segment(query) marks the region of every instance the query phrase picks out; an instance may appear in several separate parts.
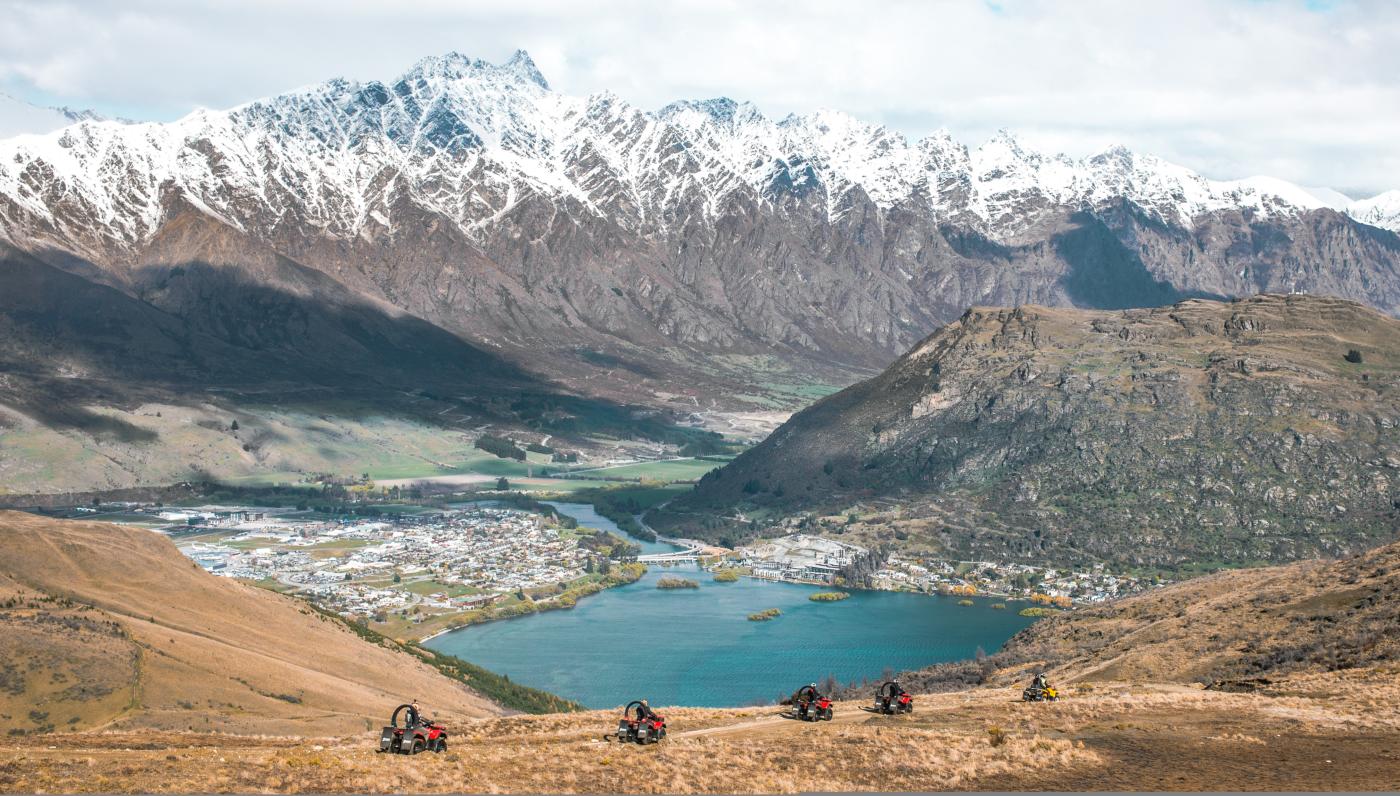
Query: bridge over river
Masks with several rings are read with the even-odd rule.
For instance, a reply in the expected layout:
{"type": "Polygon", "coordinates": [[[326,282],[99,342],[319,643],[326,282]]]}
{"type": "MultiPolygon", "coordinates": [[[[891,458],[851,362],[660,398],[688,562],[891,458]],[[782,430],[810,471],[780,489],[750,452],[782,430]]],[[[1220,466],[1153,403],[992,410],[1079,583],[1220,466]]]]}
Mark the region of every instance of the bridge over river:
{"type": "Polygon", "coordinates": [[[701,554],[699,548],[692,548],[673,552],[638,555],[635,560],[644,563],[666,563],[689,562],[698,562],[701,554]]]}

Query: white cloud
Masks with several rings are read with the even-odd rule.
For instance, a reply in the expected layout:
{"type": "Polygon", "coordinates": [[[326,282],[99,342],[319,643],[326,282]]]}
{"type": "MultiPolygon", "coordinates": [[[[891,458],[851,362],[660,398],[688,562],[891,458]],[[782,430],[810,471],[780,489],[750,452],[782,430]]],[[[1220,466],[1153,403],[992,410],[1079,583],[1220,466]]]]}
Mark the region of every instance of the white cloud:
{"type": "Polygon", "coordinates": [[[528,49],[555,88],[576,94],[608,89],[647,109],[678,99],[725,95],[752,100],[772,115],[831,107],[885,122],[916,137],[941,126],[972,142],[1007,126],[1038,142],[1081,155],[1113,142],[1154,153],[1222,179],[1265,173],[1308,185],[1329,185],[1354,193],[1374,193],[1400,184],[1400,3],[1306,0],[1070,0],[787,2],[712,0],[567,2],[314,0],[309,2],[137,0],[116,4],[70,0],[0,0],[0,90],[39,101],[94,107],[109,114],[169,118],[196,106],[222,107],[335,76],[364,79],[393,77],[422,56],[453,50],[499,62],[518,47],[528,49]]]}

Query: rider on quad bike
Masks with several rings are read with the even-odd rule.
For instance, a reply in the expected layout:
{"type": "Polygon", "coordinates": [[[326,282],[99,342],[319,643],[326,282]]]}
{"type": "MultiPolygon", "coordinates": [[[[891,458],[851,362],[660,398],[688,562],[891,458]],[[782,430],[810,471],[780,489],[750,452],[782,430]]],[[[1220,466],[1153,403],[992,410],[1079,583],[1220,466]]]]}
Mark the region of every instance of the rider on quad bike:
{"type": "Polygon", "coordinates": [[[875,699],[875,711],[886,714],[912,713],[913,708],[911,695],[896,680],[884,683],[877,691],[875,699]]]}
{"type": "Polygon", "coordinates": [[[818,692],[816,683],[812,683],[799,689],[794,695],[793,699],[794,713],[799,720],[809,721],[830,720],[833,716],[830,697],[823,696],[818,692]]]}
{"type": "Polygon", "coordinates": [[[382,728],[380,742],[380,751],[411,755],[423,751],[444,752],[447,748],[447,733],[446,728],[425,716],[415,698],[410,704],[400,705],[393,711],[389,725],[382,728]],[[401,713],[405,717],[401,726],[399,720],[401,713]]]}
{"type": "Polygon", "coordinates": [[[622,742],[633,742],[644,745],[658,742],[666,736],[666,725],[664,717],[654,712],[650,707],[646,699],[631,702],[625,708],[616,733],[618,740],[622,742]]]}
{"type": "Polygon", "coordinates": [[[1022,697],[1023,701],[1058,701],[1058,691],[1049,685],[1047,675],[1043,672],[1038,672],[1033,679],[1031,684],[1023,691],[1022,697]]]}

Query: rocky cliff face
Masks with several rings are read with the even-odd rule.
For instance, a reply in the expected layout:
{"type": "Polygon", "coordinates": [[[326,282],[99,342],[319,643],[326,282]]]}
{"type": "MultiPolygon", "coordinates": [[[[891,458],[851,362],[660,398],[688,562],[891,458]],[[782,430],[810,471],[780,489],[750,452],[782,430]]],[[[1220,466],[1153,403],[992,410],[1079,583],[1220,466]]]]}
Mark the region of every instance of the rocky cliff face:
{"type": "MultiPolygon", "coordinates": [[[[372,302],[394,307],[589,391],[664,402],[663,392],[731,401],[778,361],[810,378],[843,381],[868,373],[971,305],[1028,303],[1103,308],[1157,305],[1186,297],[1301,291],[1345,296],[1393,313],[1400,308],[1400,238],[1329,209],[1304,190],[1266,177],[1222,183],[1120,147],[1083,160],[1035,151],[1007,133],[972,149],[939,132],[919,142],[830,110],[772,121],[750,105],[725,99],[676,103],[652,114],[607,93],[575,98],[552,91],[527,54],[496,66],[453,54],[423,60],[396,80],[364,83],[339,80],[224,111],[201,111],[169,125],[87,121],[49,135],[0,141],[0,235],[20,250],[196,323],[203,307],[180,296],[209,294],[217,284],[174,293],[162,288],[179,269],[187,283],[203,278],[191,262],[213,263],[257,282],[269,276],[256,252],[271,251],[372,302]],[[183,227],[222,226],[218,236],[182,234],[183,227]]],[[[1390,216],[1368,205],[1357,218],[1390,225],[1390,216]]]]}
{"type": "Polygon", "coordinates": [[[1165,565],[1278,561],[1359,549],[1395,538],[1400,505],[1400,322],[1351,302],[1313,297],[1268,295],[1232,302],[1190,300],[1158,309],[1099,312],[1032,307],[972,310],[920,343],[881,375],[836,394],[799,413],[761,444],[702,482],[693,496],[676,503],[668,522],[692,526],[686,511],[738,508],[748,524],[686,529],[711,535],[755,533],[764,526],[754,518],[802,517],[855,510],[867,536],[970,558],[1165,565]]]}

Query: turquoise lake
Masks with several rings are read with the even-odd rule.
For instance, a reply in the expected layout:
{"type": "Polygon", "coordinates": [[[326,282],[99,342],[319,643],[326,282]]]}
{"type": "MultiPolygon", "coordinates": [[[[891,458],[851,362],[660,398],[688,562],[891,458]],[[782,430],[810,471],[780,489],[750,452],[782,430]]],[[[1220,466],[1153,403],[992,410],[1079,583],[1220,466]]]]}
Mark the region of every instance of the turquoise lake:
{"type": "MultiPolygon", "coordinates": [[[[956,598],[888,592],[855,591],[847,601],[814,604],[807,597],[820,587],[742,579],[733,583],[717,583],[693,566],[653,567],[640,581],[585,598],[574,608],[462,628],[434,639],[426,645],[594,708],[607,708],[645,697],[656,705],[736,706],[770,701],[830,674],[845,682],[974,656],[978,646],[991,653],[1033,620],[1008,610],[992,610],[990,600],[976,600],[972,607],[958,606],[956,598]],[[659,590],[654,582],[668,573],[689,577],[701,583],[698,590],[659,590]],[[784,615],[767,622],[749,622],[747,615],[776,606],[784,615]]],[[[560,503],[555,507],[586,525],[620,533],[612,522],[595,514],[591,506],[560,503]]],[[[675,549],[663,543],[643,543],[645,553],[675,549]]]]}

